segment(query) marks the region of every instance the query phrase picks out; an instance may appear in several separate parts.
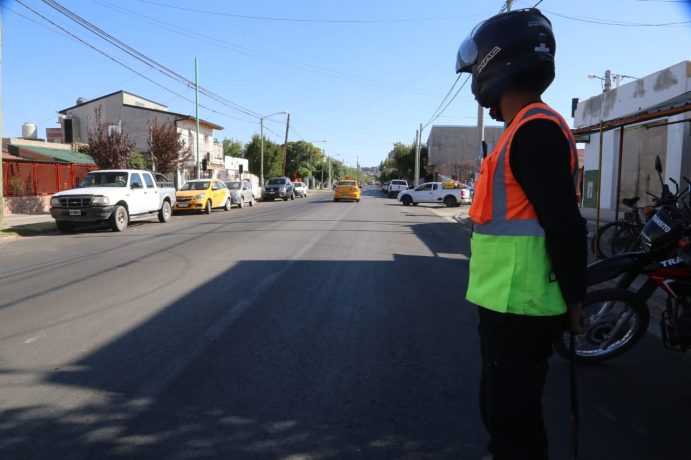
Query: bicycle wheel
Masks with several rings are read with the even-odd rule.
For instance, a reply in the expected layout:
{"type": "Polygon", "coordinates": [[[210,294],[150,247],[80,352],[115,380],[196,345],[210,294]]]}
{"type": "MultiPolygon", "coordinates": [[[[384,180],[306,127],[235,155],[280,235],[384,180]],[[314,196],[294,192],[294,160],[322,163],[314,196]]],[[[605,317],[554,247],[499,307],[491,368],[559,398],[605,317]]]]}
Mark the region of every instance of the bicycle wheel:
{"type": "Polygon", "coordinates": [[[640,246],[640,231],[636,226],[632,225],[622,227],[615,233],[611,241],[611,251],[612,255],[621,254],[637,250],[640,246]]]}
{"type": "Polygon", "coordinates": [[[616,254],[627,252],[623,249],[633,248],[629,250],[635,249],[638,243],[639,233],[638,228],[629,222],[616,222],[608,223],[600,227],[597,235],[593,240],[593,251],[600,258],[606,258],[616,254]]]}

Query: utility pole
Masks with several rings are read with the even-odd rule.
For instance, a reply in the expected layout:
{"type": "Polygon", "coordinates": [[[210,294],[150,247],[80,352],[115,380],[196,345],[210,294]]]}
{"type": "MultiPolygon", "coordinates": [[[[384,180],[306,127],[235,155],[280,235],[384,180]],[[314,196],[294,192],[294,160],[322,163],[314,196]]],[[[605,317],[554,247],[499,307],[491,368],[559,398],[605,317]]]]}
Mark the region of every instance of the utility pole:
{"type": "Polygon", "coordinates": [[[423,126],[421,122],[420,128],[416,133],[416,151],[415,156],[414,179],[414,185],[416,188],[419,184],[420,168],[421,139],[423,126]]]}
{"type": "Polygon", "coordinates": [[[197,59],[195,56],[195,99],[196,137],[196,178],[199,179],[200,177],[199,150],[199,121],[198,98],[198,66],[197,59]]]}
{"type": "Polygon", "coordinates": [[[286,174],[287,151],[288,141],[289,128],[290,120],[290,115],[288,112],[287,117],[286,127],[285,138],[284,148],[283,163],[283,176],[287,175],[286,174]]]}
{"type": "Polygon", "coordinates": [[[264,145],[263,122],[263,117],[260,117],[260,146],[261,144],[260,151],[260,187],[264,187],[264,145]]]}
{"type": "Polygon", "coordinates": [[[328,189],[331,189],[332,179],[332,170],[331,159],[329,155],[328,160],[328,181],[329,179],[328,189]]]}
{"type": "MultiPolygon", "coordinates": [[[[0,229],[2,229],[4,225],[4,195],[3,172],[1,156],[1,146],[0,149],[0,229]]],[[[0,141],[2,138],[2,109],[1,84],[0,87],[0,141]]],[[[0,11],[0,70],[2,67],[2,61],[1,57],[2,41],[1,8],[0,11]]],[[[1,79],[1,73],[0,76],[1,79]]]]}
{"type": "Polygon", "coordinates": [[[612,81],[611,70],[607,70],[605,71],[604,82],[604,90],[605,92],[610,90],[612,81]]]}

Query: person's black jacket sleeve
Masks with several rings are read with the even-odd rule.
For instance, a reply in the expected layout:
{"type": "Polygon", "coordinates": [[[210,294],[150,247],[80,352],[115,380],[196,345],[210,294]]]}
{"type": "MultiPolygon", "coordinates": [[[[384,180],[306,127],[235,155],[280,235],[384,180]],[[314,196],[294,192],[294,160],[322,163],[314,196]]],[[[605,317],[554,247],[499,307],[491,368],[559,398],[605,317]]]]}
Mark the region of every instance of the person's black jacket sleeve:
{"type": "Polygon", "coordinates": [[[522,188],[537,213],[538,219],[545,232],[547,250],[552,263],[552,267],[565,301],[570,303],[583,301],[585,294],[585,273],[587,262],[587,231],[586,222],[581,215],[578,207],[575,186],[570,170],[570,154],[568,142],[560,128],[552,121],[542,119],[529,121],[518,129],[512,142],[510,156],[510,167],[515,178],[522,188]]]}

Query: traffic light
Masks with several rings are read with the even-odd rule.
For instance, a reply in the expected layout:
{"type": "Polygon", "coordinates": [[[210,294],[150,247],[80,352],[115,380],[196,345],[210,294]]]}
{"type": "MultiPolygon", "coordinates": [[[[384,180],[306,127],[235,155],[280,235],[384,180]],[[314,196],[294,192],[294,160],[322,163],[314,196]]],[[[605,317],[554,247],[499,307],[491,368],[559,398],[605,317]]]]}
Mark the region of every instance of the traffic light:
{"type": "Polygon", "coordinates": [[[242,175],[243,173],[243,169],[244,165],[243,164],[239,164],[239,174],[242,175]]]}
{"type": "Polygon", "coordinates": [[[207,171],[207,169],[208,163],[206,158],[203,158],[202,161],[202,169],[203,171],[207,171]]]}

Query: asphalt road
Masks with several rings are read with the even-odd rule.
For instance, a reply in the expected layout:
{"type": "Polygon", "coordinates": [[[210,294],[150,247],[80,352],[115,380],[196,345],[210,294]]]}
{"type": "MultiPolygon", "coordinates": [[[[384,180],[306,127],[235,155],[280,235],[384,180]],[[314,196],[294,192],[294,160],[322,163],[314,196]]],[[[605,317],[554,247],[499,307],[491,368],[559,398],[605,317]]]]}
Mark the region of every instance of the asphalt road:
{"type": "MultiPolygon", "coordinates": [[[[186,458],[261,459],[409,458],[480,459],[486,440],[476,405],[479,369],[476,310],[463,301],[468,271],[468,234],[446,217],[448,210],[431,206],[403,207],[374,189],[366,191],[361,203],[334,203],[326,191],[288,202],[260,203],[257,207],[174,217],[170,223],[141,222],[118,234],[95,228],[72,235],[51,234],[0,242],[0,459],[186,458]]],[[[579,368],[581,459],[614,459],[691,458],[687,445],[691,410],[691,359],[663,350],[657,338],[650,336],[628,353],[606,364],[579,368]]],[[[543,400],[553,459],[568,459],[569,437],[568,363],[554,356],[543,400]]]]}

